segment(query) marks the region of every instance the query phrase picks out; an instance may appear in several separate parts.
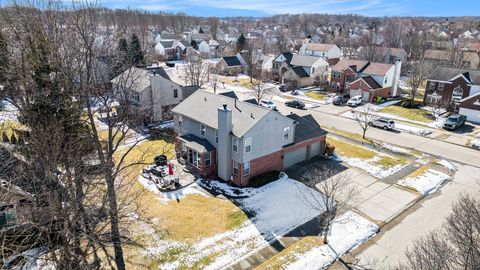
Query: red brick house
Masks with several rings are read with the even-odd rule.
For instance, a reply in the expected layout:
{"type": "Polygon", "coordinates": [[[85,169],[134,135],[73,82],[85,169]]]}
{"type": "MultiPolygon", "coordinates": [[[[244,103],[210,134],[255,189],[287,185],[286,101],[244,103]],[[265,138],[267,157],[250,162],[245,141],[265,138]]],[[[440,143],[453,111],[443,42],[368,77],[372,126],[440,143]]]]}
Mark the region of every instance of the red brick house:
{"type": "Polygon", "coordinates": [[[333,91],[341,93],[344,92],[348,92],[351,96],[362,95],[365,102],[370,102],[379,96],[386,98],[392,96],[396,96],[400,76],[401,62],[398,61],[394,64],[373,63],[368,61],[348,59],[343,59],[332,67],[332,72],[330,80],[330,84],[333,91]]]}
{"type": "Polygon", "coordinates": [[[231,181],[239,186],[248,186],[252,177],[271,171],[280,171],[297,163],[319,155],[323,155],[325,151],[327,132],[320,127],[310,115],[302,117],[295,114],[285,116],[276,111],[227,96],[219,95],[204,91],[197,91],[184,101],[173,109],[175,124],[175,129],[178,135],[176,142],[177,157],[182,158],[189,164],[208,177],[217,177],[227,181],[231,181]]]}

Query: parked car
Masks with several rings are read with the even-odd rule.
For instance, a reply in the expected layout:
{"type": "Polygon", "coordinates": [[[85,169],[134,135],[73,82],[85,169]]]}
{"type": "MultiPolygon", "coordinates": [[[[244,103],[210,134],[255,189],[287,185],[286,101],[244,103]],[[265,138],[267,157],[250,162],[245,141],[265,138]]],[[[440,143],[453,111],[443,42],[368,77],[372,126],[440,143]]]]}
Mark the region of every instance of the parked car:
{"type": "Polygon", "coordinates": [[[466,120],[466,116],[464,115],[455,114],[448,117],[443,126],[444,129],[453,130],[455,130],[464,125],[466,120]]]}
{"type": "Polygon", "coordinates": [[[347,103],[350,98],[350,95],[348,94],[344,94],[346,95],[338,95],[333,98],[332,103],[332,104],[337,105],[341,105],[347,103]]]}
{"type": "Polygon", "coordinates": [[[285,102],[285,105],[291,107],[302,109],[305,108],[305,103],[303,101],[297,100],[293,100],[285,102]]]}
{"type": "Polygon", "coordinates": [[[473,149],[480,150],[480,140],[474,140],[471,142],[471,146],[473,149]]]}
{"type": "Polygon", "coordinates": [[[374,120],[369,122],[369,126],[380,128],[382,128],[385,130],[391,130],[395,128],[395,122],[392,120],[385,118],[378,118],[374,120]]]}
{"type": "Polygon", "coordinates": [[[281,92],[286,92],[287,90],[287,86],[284,84],[280,84],[279,89],[281,92]]]}
{"type": "Polygon", "coordinates": [[[261,99],[260,101],[260,105],[264,107],[266,107],[270,109],[276,110],[277,108],[277,107],[273,101],[268,99],[261,99]]]}
{"type": "Polygon", "coordinates": [[[362,102],[362,96],[360,95],[356,95],[358,96],[355,96],[349,99],[347,103],[348,106],[355,107],[361,104],[362,102]]]}

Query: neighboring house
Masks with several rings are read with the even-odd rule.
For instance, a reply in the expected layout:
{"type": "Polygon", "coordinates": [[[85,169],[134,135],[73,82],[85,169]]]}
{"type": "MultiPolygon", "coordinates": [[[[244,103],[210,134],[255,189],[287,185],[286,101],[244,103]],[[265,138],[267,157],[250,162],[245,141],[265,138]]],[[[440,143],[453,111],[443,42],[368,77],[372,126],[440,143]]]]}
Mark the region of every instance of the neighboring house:
{"type": "Polygon", "coordinates": [[[287,62],[287,64],[290,64],[290,62],[293,56],[293,53],[289,52],[285,52],[276,57],[272,62],[272,74],[276,79],[280,79],[280,69],[281,65],[285,62],[287,62]]]}
{"type": "MultiPolygon", "coordinates": [[[[425,50],[425,58],[430,62],[435,65],[448,66],[453,66],[451,61],[453,56],[453,52],[446,51],[442,50],[425,50]]],[[[455,53],[455,57],[459,59],[459,64],[461,68],[472,69],[478,69],[480,65],[480,58],[478,53],[469,51],[459,51],[455,53]]]]}
{"type": "Polygon", "coordinates": [[[199,88],[190,86],[184,87],[172,81],[166,73],[161,67],[154,67],[147,69],[132,67],[115,78],[111,80],[114,95],[121,101],[128,102],[131,108],[130,113],[145,123],[172,119],[171,109],[198,89],[199,88]]]}
{"type": "Polygon", "coordinates": [[[209,42],[203,41],[199,42],[201,43],[197,43],[197,50],[199,51],[202,56],[206,57],[210,57],[210,47],[208,43],[209,42]]]}
{"type": "Polygon", "coordinates": [[[177,49],[176,51],[178,41],[159,41],[155,46],[155,53],[162,56],[167,60],[173,60],[177,58],[177,49]]]}
{"type": "Polygon", "coordinates": [[[474,122],[480,122],[480,110],[478,101],[480,90],[480,70],[475,70],[461,69],[442,67],[437,67],[432,74],[433,74],[427,81],[426,91],[424,97],[424,104],[451,104],[450,108],[455,110],[459,109],[460,114],[466,115],[468,120],[474,122]]]}
{"type": "Polygon", "coordinates": [[[337,63],[340,59],[341,53],[341,49],[337,45],[333,44],[309,43],[303,43],[302,47],[300,49],[300,54],[321,57],[325,60],[331,65],[333,65],[337,63]]]}
{"type": "Polygon", "coordinates": [[[243,60],[239,54],[232,56],[223,56],[217,64],[217,69],[220,74],[231,76],[235,76],[244,71],[245,67],[244,61],[243,60]]]}
{"type": "Polygon", "coordinates": [[[257,63],[260,69],[265,72],[272,72],[273,66],[273,60],[276,58],[272,55],[267,55],[261,54],[258,58],[257,63]]]}
{"type": "Polygon", "coordinates": [[[280,171],[297,163],[319,155],[323,155],[325,151],[325,143],[327,132],[321,128],[311,117],[301,117],[297,115],[285,116],[276,111],[260,106],[237,100],[237,99],[200,90],[196,92],[173,109],[175,124],[175,129],[177,133],[176,146],[177,157],[184,160],[193,169],[209,177],[217,176],[226,181],[230,181],[239,186],[248,186],[252,177],[271,171],[280,171]]]}
{"type": "Polygon", "coordinates": [[[348,59],[344,59],[332,67],[331,81],[330,83],[332,90],[339,92],[349,92],[350,96],[362,95],[365,102],[371,102],[378,96],[385,98],[397,95],[398,86],[401,68],[401,62],[397,61],[396,64],[373,63],[368,61],[348,59]]]}
{"type": "Polygon", "coordinates": [[[281,66],[280,69],[281,83],[288,84],[294,88],[301,87],[311,86],[322,81],[322,80],[326,80],[328,68],[329,64],[321,57],[304,55],[294,54],[289,64],[286,60],[281,66]]]}
{"type": "Polygon", "coordinates": [[[382,57],[384,63],[393,64],[394,64],[398,61],[400,61],[404,64],[407,60],[408,53],[402,48],[390,48],[382,47],[380,50],[382,57]]]}

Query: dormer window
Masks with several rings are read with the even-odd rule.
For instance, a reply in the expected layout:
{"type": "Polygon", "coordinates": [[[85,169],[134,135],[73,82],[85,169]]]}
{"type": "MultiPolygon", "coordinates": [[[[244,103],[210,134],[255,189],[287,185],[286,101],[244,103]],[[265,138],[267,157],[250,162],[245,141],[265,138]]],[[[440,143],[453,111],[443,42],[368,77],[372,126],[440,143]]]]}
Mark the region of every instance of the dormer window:
{"type": "Polygon", "coordinates": [[[206,135],[206,126],[202,124],[200,130],[200,132],[201,136],[205,137],[206,135]]]}

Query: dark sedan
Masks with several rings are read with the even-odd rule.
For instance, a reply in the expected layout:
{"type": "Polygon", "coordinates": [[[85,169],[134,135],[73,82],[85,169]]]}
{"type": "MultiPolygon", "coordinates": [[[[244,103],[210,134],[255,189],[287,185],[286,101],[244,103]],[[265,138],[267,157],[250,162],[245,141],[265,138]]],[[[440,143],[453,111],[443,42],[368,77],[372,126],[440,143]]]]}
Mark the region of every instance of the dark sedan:
{"type": "Polygon", "coordinates": [[[285,105],[291,107],[300,109],[304,109],[305,107],[305,103],[303,101],[297,100],[293,100],[285,102],[285,105]]]}
{"type": "Polygon", "coordinates": [[[344,95],[338,95],[333,98],[332,103],[334,105],[341,105],[347,103],[347,102],[350,98],[350,95],[348,94],[344,95]]]}

